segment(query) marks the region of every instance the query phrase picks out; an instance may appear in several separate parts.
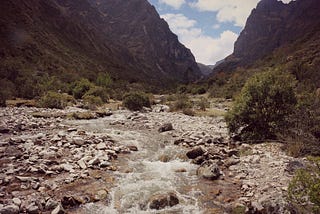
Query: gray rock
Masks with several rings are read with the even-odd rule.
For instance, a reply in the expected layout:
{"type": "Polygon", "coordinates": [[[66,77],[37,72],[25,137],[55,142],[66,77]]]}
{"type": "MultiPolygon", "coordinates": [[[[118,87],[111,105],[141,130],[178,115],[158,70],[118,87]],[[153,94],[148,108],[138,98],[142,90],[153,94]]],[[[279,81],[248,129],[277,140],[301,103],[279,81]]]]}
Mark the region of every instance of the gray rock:
{"type": "Polygon", "coordinates": [[[94,201],[100,201],[106,199],[108,195],[108,192],[105,190],[99,190],[94,196],[94,201]]]}
{"type": "Polygon", "coordinates": [[[1,208],[0,209],[0,214],[19,214],[20,209],[19,208],[17,205],[8,205],[6,206],[5,206],[1,208]]]}
{"type": "Polygon", "coordinates": [[[30,204],[30,205],[26,207],[28,213],[31,214],[36,214],[40,213],[40,210],[38,206],[34,203],[30,204]]]}
{"type": "Polygon", "coordinates": [[[197,175],[198,175],[206,179],[213,180],[215,180],[219,178],[221,174],[220,170],[217,164],[215,163],[214,163],[210,165],[203,164],[205,165],[199,167],[197,170],[197,175]]]}
{"type": "Polygon", "coordinates": [[[13,198],[12,201],[14,204],[20,207],[20,206],[22,202],[19,198],[13,198]]]}
{"type": "Polygon", "coordinates": [[[199,146],[197,147],[196,147],[187,152],[186,154],[189,159],[194,159],[198,157],[203,155],[205,152],[203,148],[199,146]]]}
{"type": "Polygon", "coordinates": [[[77,163],[81,169],[86,169],[87,167],[87,166],[84,160],[82,159],[78,161],[77,162],[77,163]]]}
{"type": "Polygon", "coordinates": [[[52,214],[65,214],[66,212],[60,203],[59,205],[57,205],[55,209],[50,213],[52,214]]]}
{"type": "Polygon", "coordinates": [[[72,165],[70,164],[63,164],[62,166],[65,171],[69,172],[73,172],[74,170],[72,165]]]}
{"type": "Polygon", "coordinates": [[[158,130],[159,133],[160,131],[160,133],[173,130],[173,127],[171,123],[165,123],[167,124],[163,124],[158,130]]]}
{"type": "Polygon", "coordinates": [[[49,198],[46,203],[45,205],[45,209],[48,210],[52,210],[56,208],[59,204],[59,203],[51,198],[49,198]]]}
{"type": "Polygon", "coordinates": [[[149,199],[149,208],[152,209],[160,210],[165,208],[166,207],[172,207],[178,204],[179,204],[179,200],[176,194],[171,192],[170,193],[162,194],[157,194],[153,196],[149,199]]]}
{"type": "Polygon", "coordinates": [[[97,146],[98,151],[99,150],[103,150],[107,148],[106,144],[103,142],[101,144],[100,142],[97,146]]]}
{"type": "Polygon", "coordinates": [[[80,146],[84,145],[85,144],[85,140],[83,138],[79,137],[75,137],[72,139],[73,141],[72,140],[73,144],[80,146]]]}

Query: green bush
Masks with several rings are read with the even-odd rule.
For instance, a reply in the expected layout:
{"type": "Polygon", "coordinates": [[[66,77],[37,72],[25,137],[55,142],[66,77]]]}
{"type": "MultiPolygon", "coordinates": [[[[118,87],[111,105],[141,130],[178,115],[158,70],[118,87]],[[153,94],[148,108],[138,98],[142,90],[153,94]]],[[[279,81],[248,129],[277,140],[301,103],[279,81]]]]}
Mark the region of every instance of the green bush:
{"type": "Polygon", "coordinates": [[[55,108],[62,109],[71,104],[74,103],[74,98],[71,96],[67,94],[63,94],[54,92],[52,91],[50,91],[40,98],[39,102],[39,106],[45,108],[55,108]]]}
{"type": "Polygon", "coordinates": [[[150,107],[150,103],[149,98],[146,94],[138,92],[131,92],[133,93],[129,93],[125,95],[124,94],[123,101],[123,105],[130,110],[135,111],[141,110],[144,107],[150,107]]]}
{"type": "Polygon", "coordinates": [[[179,94],[181,95],[177,95],[177,99],[176,100],[173,104],[172,108],[170,109],[173,109],[175,111],[181,110],[189,108],[193,107],[192,106],[192,105],[187,95],[183,94],[179,94]]]}
{"type": "Polygon", "coordinates": [[[202,95],[200,94],[205,94],[206,93],[206,89],[204,87],[198,86],[196,87],[191,89],[191,93],[195,95],[197,94],[202,95]]]}
{"type": "Polygon", "coordinates": [[[107,102],[109,101],[109,95],[107,89],[102,87],[96,86],[91,88],[90,87],[89,91],[86,92],[84,96],[84,97],[87,96],[91,96],[100,97],[102,101],[106,103],[107,102]]]}
{"type": "Polygon", "coordinates": [[[93,110],[97,109],[98,106],[102,106],[103,104],[103,100],[98,96],[88,95],[84,95],[86,96],[83,96],[84,107],[88,109],[93,110]]]}
{"type": "Polygon", "coordinates": [[[312,162],[305,169],[301,169],[297,171],[295,176],[292,180],[289,185],[288,192],[288,197],[297,211],[297,213],[320,213],[320,158],[318,157],[316,158],[308,158],[312,162]]]}
{"type": "Polygon", "coordinates": [[[96,84],[99,86],[107,88],[108,87],[112,84],[112,80],[110,75],[107,73],[99,73],[96,80],[96,84]]]}
{"type": "Polygon", "coordinates": [[[73,83],[71,87],[72,87],[72,92],[73,96],[77,99],[81,99],[90,89],[94,87],[94,85],[87,79],[82,78],[82,79],[79,80],[73,83]]]}
{"type": "Polygon", "coordinates": [[[278,71],[269,71],[261,73],[255,75],[247,81],[240,94],[236,100],[232,109],[226,114],[226,119],[230,133],[235,134],[243,140],[258,140],[273,139],[276,137],[276,133],[282,130],[287,124],[287,117],[294,111],[297,100],[294,91],[295,79],[289,74],[278,71]]]}
{"type": "Polygon", "coordinates": [[[204,98],[206,97],[201,97],[197,104],[198,104],[198,105],[200,109],[200,110],[205,111],[206,109],[206,108],[210,107],[210,103],[209,103],[208,99],[204,98]]]}

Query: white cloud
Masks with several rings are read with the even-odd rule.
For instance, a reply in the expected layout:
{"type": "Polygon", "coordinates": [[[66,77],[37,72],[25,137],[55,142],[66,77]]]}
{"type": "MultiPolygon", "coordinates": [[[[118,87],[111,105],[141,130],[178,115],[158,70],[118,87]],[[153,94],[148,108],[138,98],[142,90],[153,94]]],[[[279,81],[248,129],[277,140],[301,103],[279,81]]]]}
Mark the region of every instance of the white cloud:
{"type": "MultiPolygon", "coordinates": [[[[196,2],[189,3],[190,6],[196,8],[200,11],[210,11],[217,12],[217,20],[222,23],[223,22],[230,22],[234,23],[235,26],[244,27],[246,22],[246,20],[250,14],[250,13],[254,7],[255,8],[257,4],[260,0],[245,0],[245,2],[242,0],[196,0],[196,2]]],[[[282,2],[287,3],[291,2],[293,0],[281,0],[282,2]]]]}
{"type": "Polygon", "coordinates": [[[213,28],[214,29],[218,29],[222,26],[220,24],[216,24],[212,26],[213,28]]]}
{"type": "Polygon", "coordinates": [[[168,5],[174,8],[175,9],[179,9],[182,5],[186,3],[186,1],[184,0],[159,0],[159,3],[168,5]]]}
{"type": "Polygon", "coordinates": [[[237,0],[197,0],[196,2],[190,3],[190,6],[196,8],[200,11],[212,11],[217,12],[217,20],[220,22],[232,22],[237,26],[243,27],[245,24],[246,20],[250,13],[252,9],[256,6],[259,1],[260,0],[246,0],[245,3],[243,1],[237,0]]]}
{"type": "Polygon", "coordinates": [[[233,50],[234,44],[238,36],[237,34],[231,31],[225,31],[217,38],[212,37],[205,34],[201,29],[196,27],[197,22],[194,20],[188,18],[182,14],[165,14],[160,17],[165,19],[169,24],[172,31],[178,35],[179,39],[186,47],[190,48],[193,54],[195,55],[196,61],[206,64],[213,64],[231,54],[233,50]]]}

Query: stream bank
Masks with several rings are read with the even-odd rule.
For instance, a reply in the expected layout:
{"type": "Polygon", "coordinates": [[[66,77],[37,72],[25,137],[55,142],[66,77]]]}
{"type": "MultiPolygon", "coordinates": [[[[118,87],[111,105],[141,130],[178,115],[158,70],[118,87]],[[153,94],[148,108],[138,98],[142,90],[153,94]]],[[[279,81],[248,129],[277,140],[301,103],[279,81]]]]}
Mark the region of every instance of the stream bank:
{"type": "Polygon", "coordinates": [[[122,110],[114,111],[106,117],[89,120],[73,120],[58,117],[38,118],[32,117],[32,112],[38,111],[55,115],[64,114],[80,110],[73,108],[62,110],[56,110],[29,108],[1,108],[2,129],[0,150],[1,158],[1,179],[0,212],[6,211],[10,208],[13,213],[62,213],[66,211],[72,213],[229,213],[236,209],[252,212],[268,212],[273,209],[275,213],[289,212],[285,198],[288,183],[292,177],[292,169],[287,168],[294,162],[303,164],[303,160],[296,159],[286,156],[281,150],[279,145],[274,143],[254,145],[233,143],[228,140],[226,125],[222,117],[192,117],[178,113],[166,112],[159,112],[159,105],[147,112],[141,113],[122,110]]]}

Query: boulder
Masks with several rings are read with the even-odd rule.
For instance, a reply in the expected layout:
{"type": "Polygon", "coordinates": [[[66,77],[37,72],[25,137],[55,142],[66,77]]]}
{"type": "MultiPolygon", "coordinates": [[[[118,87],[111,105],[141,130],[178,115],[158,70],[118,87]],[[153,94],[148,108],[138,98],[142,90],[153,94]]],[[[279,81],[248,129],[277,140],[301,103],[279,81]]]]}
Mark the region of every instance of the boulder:
{"type": "Polygon", "coordinates": [[[160,133],[173,130],[173,127],[171,123],[165,123],[167,124],[163,124],[158,130],[159,133],[160,131],[160,133]]]}
{"type": "Polygon", "coordinates": [[[55,209],[50,213],[52,214],[65,214],[66,212],[60,203],[59,205],[57,205],[55,209]]]}
{"type": "Polygon", "coordinates": [[[170,193],[161,194],[157,194],[152,196],[149,200],[149,208],[152,209],[160,210],[165,208],[166,207],[172,207],[178,204],[179,204],[179,200],[176,194],[172,192],[168,192],[170,193]]]}
{"type": "Polygon", "coordinates": [[[203,155],[205,152],[203,148],[199,146],[197,147],[196,147],[187,152],[186,154],[189,159],[194,159],[198,157],[203,155]]]}
{"type": "Polygon", "coordinates": [[[20,210],[18,206],[16,205],[9,205],[5,206],[1,208],[0,209],[0,214],[19,214],[19,210],[20,210]]]}
{"type": "Polygon", "coordinates": [[[214,163],[210,165],[205,164],[201,166],[197,169],[197,175],[209,180],[216,180],[220,177],[221,173],[219,167],[216,163],[214,163]]]}

